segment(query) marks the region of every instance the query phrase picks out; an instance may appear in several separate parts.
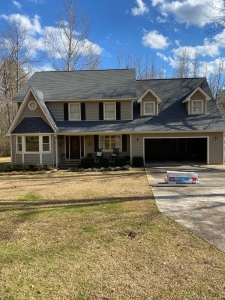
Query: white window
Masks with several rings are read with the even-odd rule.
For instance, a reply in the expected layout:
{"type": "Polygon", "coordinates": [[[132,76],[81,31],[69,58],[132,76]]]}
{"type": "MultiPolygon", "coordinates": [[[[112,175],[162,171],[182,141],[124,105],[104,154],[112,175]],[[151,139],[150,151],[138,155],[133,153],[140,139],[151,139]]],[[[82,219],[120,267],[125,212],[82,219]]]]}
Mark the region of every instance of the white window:
{"type": "Polygon", "coordinates": [[[48,136],[43,136],[42,139],[42,151],[45,152],[50,152],[50,137],[48,136]]]}
{"type": "Polygon", "coordinates": [[[115,120],[116,118],[116,104],[114,103],[104,103],[104,120],[115,120]]]}
{"type": "Polygon", "coordinates": [[[144,115],[155,115],[155,102],[144,102],[144,115]]]}
{"type": "Polygon", "coordinates": [[[22,152],[22,136],[18,136],[17,139],[17,152],[22,152]]]}
{"type": "Polygon", "coordinates": [[[104,136],[100,136],[99,143],[99,148],[102,148],[104,152],[105,151],[113,151],[113,148],[120,148],[121,144],[121,136],[119,135],[106,135],[104,136]]]}
{"type": "Polygon", "coordinates": [[[75,103],[77,104],[69,104],[69,120],[81,120],[80,107],[80,103],[75,103]]]}
{"type": "Polygon", "coordinates": [[[202,114],[203,112],[203,101],[201,100],[193,100],[192,103],[192,114],[202,114]]]}
{"type": "MultiPolygon", "coordinates": [[[[50,152],[51,147],[50,146],[50,136],[25,136],[25,152],[32,153],[46,152],[50,152]],[[42,145],[41,146],[41,147],[38,146],[42,145]]],[[[17,150],[19,146],[18,142],[17,141],[17,150]]],[[[21,136],[21,140],[22,142],[22,138],[21,136]]]]}
{"type": "Polygon", "coordinates": [[[25,151],[28,152],[39,152],[39,136],[26,136],[25,139],[25,151]]]}

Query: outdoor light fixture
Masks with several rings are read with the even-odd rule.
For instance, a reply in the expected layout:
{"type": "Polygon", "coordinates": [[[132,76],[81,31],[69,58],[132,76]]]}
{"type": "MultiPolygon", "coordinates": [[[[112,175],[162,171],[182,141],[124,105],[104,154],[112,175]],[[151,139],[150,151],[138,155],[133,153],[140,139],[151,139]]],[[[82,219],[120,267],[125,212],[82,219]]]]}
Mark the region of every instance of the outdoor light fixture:
{"type": "Polygon", "coordinates": [[[217,142],[217,137],[215,137],[214,140],[214,142],[217,142]]]}
{"type": "Polygon", "coordinates": [[[137,143],[139,143],[139,139],[137,137],[136,142],[137,143]]]}

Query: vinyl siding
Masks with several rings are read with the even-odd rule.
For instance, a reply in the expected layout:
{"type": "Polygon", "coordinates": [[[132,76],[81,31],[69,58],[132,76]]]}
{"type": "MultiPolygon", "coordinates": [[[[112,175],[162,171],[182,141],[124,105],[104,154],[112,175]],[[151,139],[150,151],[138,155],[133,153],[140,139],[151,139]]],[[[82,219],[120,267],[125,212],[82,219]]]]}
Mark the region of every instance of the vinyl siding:
{"type": "Polygon", "coordinates": [[[38,104],[37,103],[37,108],[35,110],[31,110],[28,108],[28,104],[31,100],[36,102],[34,97],[31,95],[28,100],[24,108],[24,109],[21,114],[13,129],[12,128],[12,132],[24,118],[40,117],[50,126],[51,126],[38,104]]]}
{"type": "MultiPolygon", "coordinates": [[[[99,102],[85,102],[85,106],[86,118],[87,121],[94,121],[99,120],[99,102]]],[[[64,119],[64,108],[63,106],[64,102],[46,102],[47,105],[54,117],[57,121],[63,121],[64,119]]],[[[132,110],[132,105],[133,107],[132,101],[120,101],[121,103],[121,120],[131,120],[133,119],[132,110]]]]}
{"type": "Polygon", "coordinates": [[[223,153],[224,149],[223,140],[223,133],[211,133],[203,132],[201,133],[190,133],[184,134],[180,133],[172,134],[161,133],[155,134],[133,134],[131,138],[132,138],[132,157],[135,156],[143,156],[144,154],[144,147],[143,138],[183,138],[200,137],[198,138],[204,137],[208,137],[209,139],[209,148],[207,149],[208,153],[209,160],[208,164],[223,164],[223,153]],[[215,137],[217,137],[217,142],[213,142],[215,137]],[[139,143],[136,143],[137,138],[139,139],[139,143]]]}
{"type": "Polygon", "coordinates": [[[40,163],[40,154],[24,154],[24,162],[29,165],[37,165],[35,164],[40,163]]]}
{"type": "Polygon", "coordinates": [[[46,102],[46,103],[48,107],[52,113],[54,117],[57,121],[63,121],[64,119],[64,103],[62,102],[46,102]]]}
{"type": "Polygon", "coordinates": [[[12,154],[11,161],[12,163],[18,165],[23,163],[22,158],[22,153],[16,153],[16,136],[11,136],[12,141],[11,145],[12,149],[10,150],[12,150],[12,154]]]}
{"type": "Polygon", "coordinates": [[[133,102],[131,101],[124,101],[122,102],[121,100],[121,120],[132,120],[133,118],[132,112],[133,102]]]}
{"type": "Polygon", "coordinates": [[[97,102],[86,102],[86,106],[85,104],[86,110],[86,120],[90,121],[95,120],[99,120],[99,103],[97,102]]]}

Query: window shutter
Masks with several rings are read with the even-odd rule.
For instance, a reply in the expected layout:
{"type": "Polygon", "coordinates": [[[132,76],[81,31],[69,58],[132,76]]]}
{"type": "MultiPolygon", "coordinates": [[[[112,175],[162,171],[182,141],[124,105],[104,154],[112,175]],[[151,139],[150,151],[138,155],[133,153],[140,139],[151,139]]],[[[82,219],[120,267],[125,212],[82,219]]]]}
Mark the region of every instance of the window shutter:
{"type": "Polygon", "coordinates": [[[98,135],[94,135],[94,150],[96,153],[99,147],[98,144],[98,135]]]}
{"type": "Polygon", "coordinates": [[[64,103],[64,119],[65,121],[69,119],[68,116],[68,103],[64,103]]]}
{"type": "Polygon", "coordinates": [[[122,137],[122,151],[125,152],[127,151],[127,135],[123,134],[122,137]]]}
{"type": "Polygon", "coordinates": [[[85,103],[81,103],[81,120],[86,120],[86,114],[85,107],[85,103]]]}
{"type": "Polygon", "coordinates": [[[116,102],[116,120],[120,120],[121,118],[121,103],[120,102],[116,102]]]}
{"type": "Polygon", "coordinates": [[[103,116],[103,103],[99,103],[99,120],[103,120],[104,119],[103,116]]]}

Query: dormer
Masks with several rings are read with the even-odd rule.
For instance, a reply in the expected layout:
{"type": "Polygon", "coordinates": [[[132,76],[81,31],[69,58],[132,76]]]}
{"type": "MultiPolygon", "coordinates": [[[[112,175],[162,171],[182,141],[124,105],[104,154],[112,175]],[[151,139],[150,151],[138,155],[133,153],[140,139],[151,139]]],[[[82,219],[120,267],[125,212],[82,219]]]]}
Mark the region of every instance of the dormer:
{"type": "Polygon", "coordinates": [[[140,116],[157,116],[158,114],[158,104],[162,103],[161,102],[161,99],[150,89],[148,89],[137,101],[140,105],[140,116]]]}
{"type": "Polygon", "coordinates": [[[212,99],[199,87],[198,87],[181,103],[185,103],[187,108],[188,114],[190,115],[207,114],[207,102],[212,99]]]}

